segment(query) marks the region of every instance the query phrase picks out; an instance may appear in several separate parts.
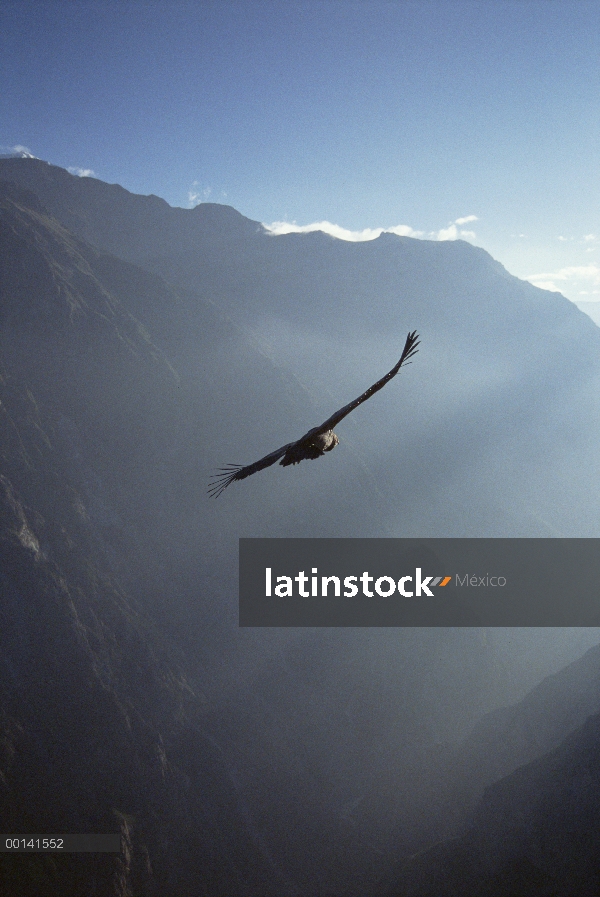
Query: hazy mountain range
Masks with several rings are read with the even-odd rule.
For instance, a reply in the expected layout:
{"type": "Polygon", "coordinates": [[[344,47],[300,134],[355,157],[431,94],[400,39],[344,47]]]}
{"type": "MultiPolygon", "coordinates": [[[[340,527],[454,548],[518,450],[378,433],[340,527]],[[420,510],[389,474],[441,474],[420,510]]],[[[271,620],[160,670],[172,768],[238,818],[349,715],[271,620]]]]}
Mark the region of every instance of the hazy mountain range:
{"type": "Polygon", "coordinates": [[[515,279],[486,253],[461,241],[437,243],[385,235],[370,243],[344,243],[320,233],[274,237],[230,207],[204,204],[188,211],[30,159],[1,159],[0,164],[0,414],[1,438],[0,813],[3,831],[123,831],[127,854],[84,857],[57,858],[0,855],[3,894],[295,894],[438,893],[441,880],[463,893],[519,894],[519,875],[541,894],[561,893],[576,861],[582,894],[592,885],[594,843],[573,852],[598,809],[593,713],[599,712],[597,657],[598,630],[237,630],[237,540],[239,536],[599,536],[600,329],[566,299],[515,279]],[[413,365],[339,427],[341,445],[324,459],[290,469],[272,468],[230,488],[216,503],[205,495],[209,473],[226,461],[247,463],[307,431],[391,368],[410,329],[420,332],[423,345],[413,365]],[[578,776],[587,797],[581,819],[566,809],[578,776]]]}

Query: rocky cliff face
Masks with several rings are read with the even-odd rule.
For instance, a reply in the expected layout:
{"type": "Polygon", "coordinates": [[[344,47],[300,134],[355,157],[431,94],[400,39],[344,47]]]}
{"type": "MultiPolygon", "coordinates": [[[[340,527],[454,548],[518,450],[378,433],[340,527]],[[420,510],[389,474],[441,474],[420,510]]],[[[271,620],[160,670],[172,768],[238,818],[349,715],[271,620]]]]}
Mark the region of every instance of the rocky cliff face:
{"type": "Polygon", "coordinates": [[[203,723],[205,700],[190,687],[158,632],[139,606],[153,534],[145,525],[142,495],[149,470],[156,476],[166,431],[178,420],[177,376],[143,329],[99,280],[94,252],[67,233],[31,196],[7,189],[0,204],[2,246],[0,412],[2,474],[0,480],[0,619],[0,815],[2,832],[121,832],[126,848],[122,855],[0,856],[0,890],[7,895],[156,894],[277,892],[278,877],[251,833],[236,789],[203,723]],[[159,424],[152,410],[157,402],[164,404],[159,424]]]}

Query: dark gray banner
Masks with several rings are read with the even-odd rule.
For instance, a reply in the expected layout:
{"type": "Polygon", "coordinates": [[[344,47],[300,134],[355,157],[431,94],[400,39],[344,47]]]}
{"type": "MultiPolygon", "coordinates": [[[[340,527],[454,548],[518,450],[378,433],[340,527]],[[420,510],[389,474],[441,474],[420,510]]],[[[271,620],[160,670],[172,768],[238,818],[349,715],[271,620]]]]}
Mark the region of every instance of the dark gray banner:
{"type": "Polygon", "coordinates": [[[546,627],[600,626],[600,540],[592,539],[239,539],[239,623],[241,627],[288,626],[301,627],[340,626],[465,626],[546,627]]]}
{"type": "Polygon", "coordinates": [[[0,835],[0,852],[20,852],[77,853],[88,852],[99,853],[103,852],[118,853],[122,851],[122,839],[119,833],[113,834],[6,834],[0,835]]]}

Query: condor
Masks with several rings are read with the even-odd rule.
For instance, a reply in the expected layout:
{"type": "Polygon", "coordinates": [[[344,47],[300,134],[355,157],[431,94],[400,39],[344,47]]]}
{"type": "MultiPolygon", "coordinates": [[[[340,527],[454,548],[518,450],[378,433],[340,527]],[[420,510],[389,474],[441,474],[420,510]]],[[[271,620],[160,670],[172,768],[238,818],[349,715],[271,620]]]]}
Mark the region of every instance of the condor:
{"type": "Polygon", "coordinates": [[[414,355],[418,350],[419,341],[417,331],[409,332],[401,357],[395,367],[357,398],[337,411],[320,426],[312,429],[298,440],[285,445],[254,463],[246,466],[231,464],[219,469],[210,481],[208,493],[216,498],[232,483],[247,477],[278,462],[283,466],[293,465],[307,459],[317,459],[337,446],[340,440],[332,430],[340,421],[387,384],[414,355]]]}

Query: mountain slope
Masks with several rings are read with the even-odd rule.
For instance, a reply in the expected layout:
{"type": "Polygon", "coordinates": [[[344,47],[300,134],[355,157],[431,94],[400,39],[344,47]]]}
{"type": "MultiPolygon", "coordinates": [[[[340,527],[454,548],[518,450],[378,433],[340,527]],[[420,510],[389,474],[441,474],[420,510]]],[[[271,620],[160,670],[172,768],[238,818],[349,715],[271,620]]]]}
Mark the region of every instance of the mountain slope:
{"type": "Polygon", "coordinates": [[[1,619],[0,626],[0,816],[3,832],[121,832],[126,848],[122,855],[35,857],[0,854],[0,888],[5,895],[155,894],[176,895],[203,886],[209,894],[278,893],[282,883],[250,831],[243,804],[203,721],[207,700],[189,686],[146,609],[140,606],[156,533],[150,525],[155,497],[143,496],[160,466],[168,435],[182,417],[177,375],[140,325],[97,278],[95,253],[62,229],[29,194],[7,189],[0,200],[1,267],[0,486],[1,619]],[[158,401],[163,405],[159,420],[153,411],[158,401]]]}
{"type": "Polygon", "coordinates": [[[519,769],[487,790],[477,809],[472,827],[461,838],[441,843],[402,864],[391,894],[403,897],[434,897],[442,892],[450,897],[512,897],[525,894],[529,897],[594,897],[600,885],[600,748],[600,715],[595,715],[551,753],[519,769]]]}
{"type": "MultiPolygon", "coordinates": [[[[396,785],[395,813],[398,818],[406,817],[410,809],[416,821],[405,838],[400,830],[395,838],[400,852],[413,853],[428,844],[457,837],[473,822],[473,817],[486,789],[502,778],[551,752],[600,710],[600,646],[594,646],[583,656],[555,674],[547,677],[518,703],[492,711],[481,718],[466,739],[434,754],[423,753],[413,780],[402,788],[396,785]]],[[[385,804],[383,795],[371,795],[371,813],[385,804]]]]}
{"type": "MultiPolygon", "coordinates": [[[[133,840],[132,864],[122,887],[188,891],[205,875],[208,893],[253,893],[364,894],[373,877],[415,842],[415,782],[427,790],[439,754],[486,710],[513,699],[515,690],[578,654],[576,638],[565,631],[536,641],[534,669],[522,647],[486,638],[480,630],[251,632],[237,630],[237,540],[239,536],[530,534],[597,532],[598,347],[596,329],[568,303],[513,279],[486,254],[465,244],[435,244],[390,237],[355,247],[319,234],[272,238],[233,211],[214,206],[181,211],[28,159],[12,180],[35,174],[41,199],[5,181],[1,192],[1,356],[4,388],[7,545],[31,585],[32,616],[18,614],[7,596],[6,656],[18,665],[29,642],[42,670],[74,667],[63,688],[36,705],[29,690],[11,692],[11,666],[3,667],[12,804],[24,808],[25,781],[40,779],[43,765],[33,748],[18,748],[21,728],[36,745],[62,745],[73,728],[84,747],[72,764],[97,804],[83,804],[81,824],[126,824],[133,840]],[[412,367],[344,423],[339,450],[315,464],[265,471],[210,501],[205,493],[209,472],[226,461],[249,461],[306,431],[389,369],[411,327],[423,330],[423,346],[412,367]],[[97,727],[108,733],[106,754],[117,744],[117,767],[87,768],[97,727]],[[156,829],[187,832],[182,852],[170,861],[156,829]],[[81,239],[85,224],[89,239],[103,231],[126,259],[81,239]],[[79,729],[61,707],[80,706],[79,729]],[[173,778],[162,781],[163,753],[173,778]],[[79,637],[93,646],[79,654],[79,637]]],[[[68,810],[58,795],[66,767],[58,766],[45,800],[51,815],[68,810]]],[[[5,579],[6,595],[28,595],[21,580],[5,579]]]]}

